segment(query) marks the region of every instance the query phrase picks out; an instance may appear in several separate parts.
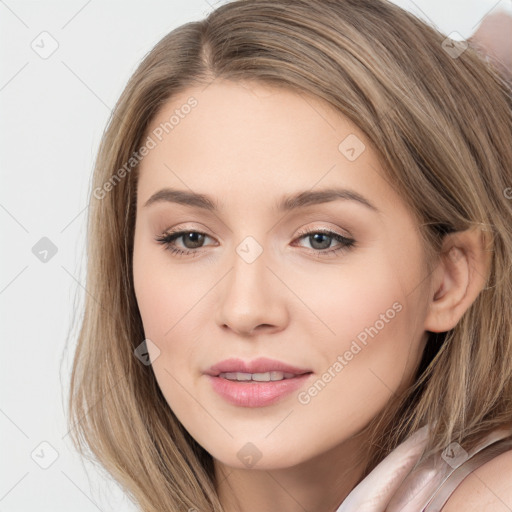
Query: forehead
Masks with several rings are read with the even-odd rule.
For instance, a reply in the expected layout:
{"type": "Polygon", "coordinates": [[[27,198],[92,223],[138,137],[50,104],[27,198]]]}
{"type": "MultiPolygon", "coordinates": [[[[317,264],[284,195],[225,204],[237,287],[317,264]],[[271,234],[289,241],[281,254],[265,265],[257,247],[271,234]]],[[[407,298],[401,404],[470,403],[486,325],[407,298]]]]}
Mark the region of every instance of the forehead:
{"type": "Polygon", "coordinates": [[[139,180],[139,207],[158,189],[165,186],[202,192],[220,198],[220,204],[231,194],[247,201],[267,198],[271,207],[279,197],[297,190],[343,187],[360,192],[384,209],[386,203],[396,203],[399,199],[388,182],[370,141],[355,124],[317,97],[283,88],[259,83],[218,80],[206,86],[190,87],[165,103],[150,124],[145,136],[153,139],[155,145],[141,161],[139,180]]]}

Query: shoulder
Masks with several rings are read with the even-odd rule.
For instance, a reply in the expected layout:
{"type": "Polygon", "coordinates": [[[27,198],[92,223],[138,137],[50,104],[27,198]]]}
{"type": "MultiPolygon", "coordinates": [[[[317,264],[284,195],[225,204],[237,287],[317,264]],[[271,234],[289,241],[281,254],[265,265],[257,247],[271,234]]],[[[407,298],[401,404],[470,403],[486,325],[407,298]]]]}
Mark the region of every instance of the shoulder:
{"type": "Polygon", "coordinates": [[[510,512],[512,508],[512,449],[487,462],[467,476],[459,485],[442,508],[442,512],[459,512],[463,510],[467,512],[510,512]]]}

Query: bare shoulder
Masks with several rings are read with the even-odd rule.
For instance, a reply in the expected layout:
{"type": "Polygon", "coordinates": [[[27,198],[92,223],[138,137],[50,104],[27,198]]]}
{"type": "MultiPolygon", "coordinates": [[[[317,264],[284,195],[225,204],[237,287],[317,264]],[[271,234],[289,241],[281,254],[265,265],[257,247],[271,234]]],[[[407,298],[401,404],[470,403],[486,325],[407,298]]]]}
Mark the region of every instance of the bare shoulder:
{"type": "Polygon", "coordinates": [[[459,512],[463,510],[467,512],[510,512],[512,508],[512,449],[494,458],[469,474],[457,488],[442,509],[442,512],[459,512]]]}

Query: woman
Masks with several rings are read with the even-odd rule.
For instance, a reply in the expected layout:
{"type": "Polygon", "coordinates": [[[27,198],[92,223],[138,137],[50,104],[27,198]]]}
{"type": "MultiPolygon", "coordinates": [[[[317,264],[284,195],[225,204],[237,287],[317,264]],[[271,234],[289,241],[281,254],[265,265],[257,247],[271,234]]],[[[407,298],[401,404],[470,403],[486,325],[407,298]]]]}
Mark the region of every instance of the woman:
{"type": "Polygon", "coordinates": [[[74,363],[70,398],[72,434],[83,454],[86,446],[144,511],[400,511],[482,509],[484,503],[511,507],[512,435],[511,203],[512,123],[510,88],[497,70],[469,48],[459,47],[411,15],[386,1],[241,1],[225,4],[202,21],[183,25],[162,39],[138,67],[119,100],[103,138],[96,164],[90,210],[86,309],[74,363]],[[484,494],[460,476],[470,468],[491,492],[484,494]]]}

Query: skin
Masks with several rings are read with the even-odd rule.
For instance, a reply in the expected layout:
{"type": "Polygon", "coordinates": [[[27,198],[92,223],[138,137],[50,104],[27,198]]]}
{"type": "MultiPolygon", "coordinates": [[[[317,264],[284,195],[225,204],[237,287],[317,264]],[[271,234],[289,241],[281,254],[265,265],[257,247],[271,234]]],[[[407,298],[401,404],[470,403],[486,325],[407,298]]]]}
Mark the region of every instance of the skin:
{"type": "Polygon", "coordinates": [[[444,249],[459,247],[441,259],[433,273],[427,273],[416,220],[387,180],[370,142],[357,127],[316,97],[254,83],[216,80],[208,86],[191,87],[165,104],[150,125],[147,136],[193,95],[199,103],[142,161],[138,183],[133,270],[136,295],[146,335],[159,350],[150,349],[154,374],[170,407],[188,431],[214,458],[220,498],[227,512],[333,510],[343,500],[361,477],[365,439],[359,433],[390,399],[411,382],[427,339],[427,331],[439,332],[452,328],[476,297],[482,286],[488,260],[481,236],[474,231],[448,237],[444,249]],[[346,351],[359,333],[376,322],[396,301],[403,307],[307,405],[298,402],[297,391],[264,408],[235,407],[214,392],[203,372],[213,364],[234,355],[247,361],[264,355],[315,372],[303,389],[307,389],[346,351]],[[279,215],[274,206],[284,196],[298,191],[323,189],[333,186],[351,188],[376,205],[379,214],[352,200],[338,200],[279,215]],[[164,201],[143,206],[153,194],[166,186],[206,194],[219,203],[218,213],[164,201]],[[174,255],[154,238],[172,230],[205,232],[203,246],[181,237],[173,242],[176,247],[197,252],[193,255],[174,255]],[[341,246],[334,238],[320,244],[300,233],[324,228],[357,241],[354,247],[324,256],[326,249],[341,246]],[[367,148],[352,162],[337,147],[349,134],[355,134],[367,148]],[[235,248],[248,236],[253,237],[264,251],[250,264],[240,257],[235,248]],[[262,454],[255,466],[248,468],[236,454],[250,441],[262,454]]]}
{"type": "Polygon", "coordinates": [[[484,18],[477,30],[470,39],[474,46],[478,48],[483,55],[486,56],[496,64],[508,80],[512,80],[512,17],[509,13],[497,11],[490,14],[484,18]]]}
{"type": "Polygon", "coordinates": [[[456,489],[443,508],[443,512],[457,512],[461,510],[468,512],[510,512],[512,508],[512,449],[496,457],[468,475],[456,489]]]}

